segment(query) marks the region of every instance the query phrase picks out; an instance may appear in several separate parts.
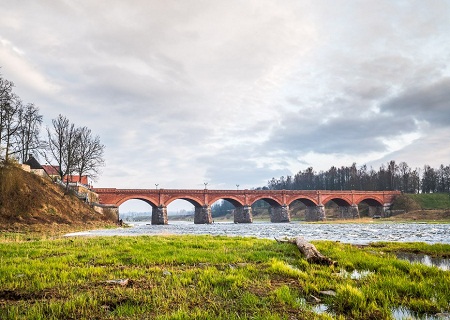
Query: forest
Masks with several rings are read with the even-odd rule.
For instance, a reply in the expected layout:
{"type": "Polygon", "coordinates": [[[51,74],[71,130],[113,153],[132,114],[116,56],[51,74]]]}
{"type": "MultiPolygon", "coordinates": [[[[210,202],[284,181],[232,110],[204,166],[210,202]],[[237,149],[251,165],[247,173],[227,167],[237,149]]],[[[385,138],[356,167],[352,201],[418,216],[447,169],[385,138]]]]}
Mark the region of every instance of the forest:
{"type": "Polygon", "coordinates": [[[282,190],[366,190],[374,191],[397,190],[407,193],[450,193],[450,166],[441,165],[437,168],[433,168],[428,165],[424,165],[423,168],[412,168],[405,162],[397,163],[393,160],[386,164],[382,164],[377,170],[366,165],[359,167],[354,163],[350,166],[337,167],[333,166],[328,171],[321,171],[317,172],[311,167],[297,173],[293,176],[283,176],[277,179],[273,178],[261,189],[282,190]]]}
{"type": "MultiPolygon", "coordinates": [[[[423,168],[412,168],[405,162],[397,163],[393,160],[385,164],[383,164],[376,170],[371,167],[370,169],[365,165],[359,167],[354,163],[348,167],[343,166],[339,168],[332,166],[329,170],[317,172],[311,167],[297,173],[293,176],[280,177],[269,180],[266,186],[255,188],[261,190],[354,190],[369,191],[398,190],[403,192],[412,194],[425,193],[450,193],[450,166],[440,165],[437,169],[425,164],[423,168]]],[[[216,203],[212,207],[213,218],[225,215],[233,211],[234,207],[230,202],[226,201],[216,203]]],[[[270,206],[265,201],[257,201],[252,207],[255,212],[259,209],[266,209],[270,206]]]]}

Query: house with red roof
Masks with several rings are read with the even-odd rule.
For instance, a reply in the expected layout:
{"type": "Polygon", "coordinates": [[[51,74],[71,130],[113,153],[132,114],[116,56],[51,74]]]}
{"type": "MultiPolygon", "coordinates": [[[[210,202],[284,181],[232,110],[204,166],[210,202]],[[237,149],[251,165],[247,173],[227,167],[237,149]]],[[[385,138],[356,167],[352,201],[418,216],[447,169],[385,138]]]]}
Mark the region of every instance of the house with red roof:
{"type": "Polygon", "coordinates": [[[47,175],[53,180],[58,179],[60,178],[59,173],[59,166],[45,165],[41,165],[41,166],[47,175]]]}
{"type": "Polygon", "coordinates": [[[29,166],[31,172],[40,176],[43,177],[47,176],[53,180],[59,178],[59,174],[58,172],[59,168],[58,166],[46,165],[41,165],[37,159],[32,155],[31,156],[30,154],[29,159],[23,164],[29,166]]]}
{"type": "Polygon", "coordinates": [[[68,176],[64,176],[63,182],[66,183],[74,183],[82,184],[85,186],[90,186],[91,184],[90,178],[88,176],[84,175],[80,177],[79,175],[66,175],[68,176]]]}
{"type": "Polygon", "coordinates": [[[61,184],[68,184],[69,187],[76,192],[79,197],[84,198],[87,202],[94,203],[98,202],[98,195],[92,191],[92,184],[91,180],[88,176],[84,175],[80,177],[79,175],[65,175],[62,181],[60,181],[59,170],[59,166],[47,165],[41,165],[31,154],[28,160],[23,164],[30,168],[30,171],[42,177],[49,178],[55,182],[59,182],[61,184]]]}

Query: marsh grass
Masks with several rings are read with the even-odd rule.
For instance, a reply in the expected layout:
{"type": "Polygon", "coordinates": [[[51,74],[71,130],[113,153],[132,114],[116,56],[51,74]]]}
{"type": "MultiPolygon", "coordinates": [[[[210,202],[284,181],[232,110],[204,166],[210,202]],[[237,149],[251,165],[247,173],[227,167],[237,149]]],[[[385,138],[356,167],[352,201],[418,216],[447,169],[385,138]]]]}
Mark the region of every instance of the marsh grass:
{"type": "MultiPolygon", "coordinates": [[[[401,306],[417,312],[434,313],[449,310],[450,281],[448,272],[399,260],[387,251],[388,245],[358,248],[353,246],[334,242],[315,242],[318,249],[338,261],[340,267],[329,267],[310,264],[303,259],[295,246],[263,239],[201,236],[182,236],[152,237],[129,237],[33,239],[29,241],[17,240],[0,241],[0,319],[253,319],[388,319],[392,308],[401,306]],[[312,295],[322,298],[334,314],[316,314],[310,305],[304,303],[312,295]],[[342,271],[364,270],[371,271],[359,279],[344,276],[342,271]],[[127,285],[113,284],[107,280],[128,279],[127,285]],[[320,296],[322,290],[335,290],[336,296],[320,296]]],[[[444,250],[448,248],[423,245],[422,249],[433,251],[444,250]]]]}
{"type": "Polygon", "coordinates": [[[419,242],[408,243],[388,242],[378,242],[374,243],[370,243],[370,247],[375,248],[380,251],[385,252],[400,252],[421,253],[426,254],[432,257],[450,258],[450,244],[438,244],[430,245],[425,243],[419,242]]]}

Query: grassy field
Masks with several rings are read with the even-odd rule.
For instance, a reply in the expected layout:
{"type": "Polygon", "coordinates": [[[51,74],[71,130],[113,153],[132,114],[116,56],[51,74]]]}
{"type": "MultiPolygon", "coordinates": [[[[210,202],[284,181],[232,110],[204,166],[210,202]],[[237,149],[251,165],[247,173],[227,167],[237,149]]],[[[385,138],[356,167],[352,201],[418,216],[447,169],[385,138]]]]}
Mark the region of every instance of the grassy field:
{"type": "Polygon", "coordinates": [[[434,314],[450,310],[450,279],[448,271],[399,260],[389,251],[405,250],[443,256],[450,251],[450,245],[400,244],[380,244],[361,248],[334,242],[315,242],[319,251],[338,261],[339,267],[332,267],[309,264],[301,255],[294,245],[262,239],[200,236],[73,238],[39,239],[27,240],[6,234],[0,240],[0,319],[390,319],[392,308],[401,306],[416,312],[434,314]],[[330,313],[315,313],[309,301],[317,299],[326,304],[330,313]],[[362,276],[355,278],[351,274],[355,269],[362,276]],[[332,290],[331,295],[320,292],[332,290]]]}
{"type": "Polygon", "coordinates": [[[433,194],[407,194],[407,196],[418,202],[421,208],[427,210],[433,209],[446,210],[450,209],[450,195],[445,193],[435,193],[433,194]]]}

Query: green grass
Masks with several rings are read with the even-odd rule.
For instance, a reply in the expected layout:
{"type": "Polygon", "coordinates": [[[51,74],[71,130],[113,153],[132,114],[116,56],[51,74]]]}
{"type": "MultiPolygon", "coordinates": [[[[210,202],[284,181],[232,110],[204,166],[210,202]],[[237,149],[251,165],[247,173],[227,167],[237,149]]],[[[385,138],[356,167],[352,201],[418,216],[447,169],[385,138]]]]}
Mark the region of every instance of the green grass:
{"type": "MultiPolygon", "coordinates": [[[[142,236],[134,237],[72,238],[16,240],[12,237],[0,238],[0,319],[299,319],[390,319],[390,308],[402,306],[418,312],[433,313],[450,310],[450,279],[448,272],[399,260],[388,250],[411,248],[415,244],[396,244],[395,249],[388,244],[361,248],[334,242],[316,242],[317,249],[339,262],[339,267],[329,267],[310,264],[303,258],[294,245],[261,239],[202,236],[179,236],[155,237],[142,236]],[[312,306],[305,303],[312,295],[322,299],[335,314],[317,314],[312,311],[312,306]],[[358,279],[353,279],[343,271],[368,270],[367,275],[358,279]],[[107,280],[129,279],[127,285],[113,284],[107,280]],[[321,290],[335,290],[336,296],[321,296],[321,290]]],[[[448,246],[421,244],[413,250],[429,252],[448,252],[448,246]]]]}
{"type": "Polygon", "coordinates": [[[450,258],[450,244],[437,244],[431,245],[421,242],[404,243],[398,242],[376,242],[370,244],[370,247],[375,248],[382,252],[400,252],[421,253],[426,254],[433,257],[450,258]]]}
{"type": "Polygon", "coordinates": [[[446,193],[439,193],[425,194],[405,194],[409,197],[418,202],[421,208],[427,210],[433,210],[431,209],[439,210],[443,210],[450,209],[450,195],[446,193]]]}

